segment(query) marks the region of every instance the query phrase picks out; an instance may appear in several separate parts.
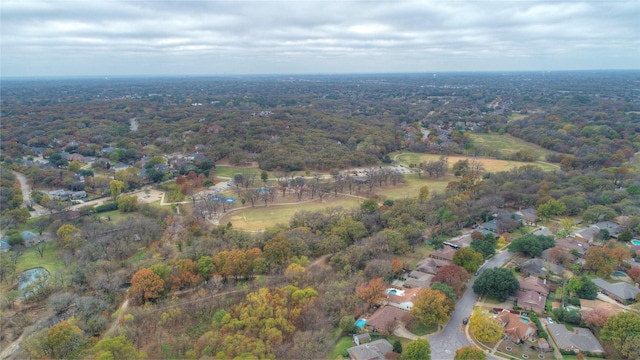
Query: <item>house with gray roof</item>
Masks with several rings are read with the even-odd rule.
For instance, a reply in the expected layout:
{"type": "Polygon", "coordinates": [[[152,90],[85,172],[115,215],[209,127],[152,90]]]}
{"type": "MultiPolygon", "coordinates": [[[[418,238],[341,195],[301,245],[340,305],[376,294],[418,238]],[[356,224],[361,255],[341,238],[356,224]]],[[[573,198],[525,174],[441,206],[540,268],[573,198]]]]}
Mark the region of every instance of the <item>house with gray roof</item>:
{"type": "Polygon", "coordinates": [[[637,288],[629,284],[624,282],[610,283],[600,278],[596,278],[592,280],[594,284],[598,286],[604,294],[614,299],[623,303],[628,302],[636,302],[636,296],[640,293],[640,289],[637,288]]]}
{"type": "Polygon", "coordinates": [[[386,354],[392,352],[393,346],[385,339],[381,339],[372,342],[357,346],[347,349],[350,359],[355,360],[384,360],[386,354]]]}
{"type": "Polygon", "coordinates": [[[604,349],[590,330],[585,328],[575,327],[573,331],[569,331],[563,324],[548,324],[548,329],[559,348],[566,351],[582,352],[587,351],[593,354],[604,354],[604,349]]]}

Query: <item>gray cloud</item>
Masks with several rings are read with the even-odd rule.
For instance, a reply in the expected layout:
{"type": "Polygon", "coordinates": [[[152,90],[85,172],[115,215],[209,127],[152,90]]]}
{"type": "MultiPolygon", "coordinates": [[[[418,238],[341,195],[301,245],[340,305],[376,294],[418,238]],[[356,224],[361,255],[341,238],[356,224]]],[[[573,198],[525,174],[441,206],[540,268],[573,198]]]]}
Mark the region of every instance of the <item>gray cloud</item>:
{"type": "Polygon", "coordinates": [[[627,68],[638,68],[640,57],[640,5],[637,0],[493,1],[487,0],[431,1],[145,1],[3,0],[0,4],[1,18],[1,71],[4,76],[72,75],[158,75],[248,73],[386,72],[627,68]]]}

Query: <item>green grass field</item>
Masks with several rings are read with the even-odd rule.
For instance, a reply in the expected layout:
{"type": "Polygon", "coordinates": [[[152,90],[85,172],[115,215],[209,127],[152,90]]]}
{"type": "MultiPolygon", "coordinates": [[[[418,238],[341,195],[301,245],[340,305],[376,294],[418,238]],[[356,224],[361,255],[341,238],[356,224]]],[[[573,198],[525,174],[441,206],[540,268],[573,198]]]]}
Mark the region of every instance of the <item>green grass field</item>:
{"type": "Polygon", "coordinates": [[[345,336],[341,337],[332,350],[329,356],[330,359],[345,359],[342,355],[347,349],[353,346],[353,342],[352,337],[348,336],[345,336]]]}
{"type": "Polygon", "coordinates": [[[60,256],[57,245],[57,242],[54,241],[46,243],[46,247],[42,259],[36,249],[32,247],[25,249],[23,255],[18,258],[16,273],[21,273],[22,271],[37,267],[43,267],[48,270],[52,274],[64,269],[64,265],[60,256]]]}
{"type": "Polygon", "coordinates": [[[310,202],[306,202],[282,205],[271,205],[266,209],[263,204],[256,203],[256,207],[250,207],[231,212],[225,216],[220,220],[220,224],[226,224],[230,221],[234,228],[244,230],[257,231],[272,227],[278,224],[287,224],[295,213],[303,210],[308,211],[318,211],[330,207],[335,207],[340,206],[346,208],[351,208],[358,207],[363,200],[358,198],[344,196],[336,198],[329,196],[322,203],[318,200],[310,202]]]}
{"type": "MultiPolygon", "coordinates": [[[[529,165],[536,165],[541,167],[545,171],[555,170],[559,168],[557,165],[551,164],[544,162],[538,161],[534,163],[514,161],[502,160],[490,158],[475,158],[468,156],[453,155],[448,157],[449,168],[456,162],[460,160],[469,160],[474,159],[481,163],[487,172],[494,172],[507,171],[513,168],[529,165]]],[[[405,152],[394,155],[394,159],[406,166],[413,164],[418,164],[421,162],[428,162],[440,160],[441,155],[405,152]]]]}
{"type": "Polygon", "coordinates": [[[526,151],[535,154],[537,160],[545,160],[546,155],[554,153],[554,152],[534,144],[525,141],[507,134],[502,135],[495,133],[482,134],[478,133],[472,133],[470,136],[474,143],[478,145],[498,150],[501,154],[508,155],[517,153],[519,151],[526,151]]]}
{"type": "Polygon", "coordinates": [[[404,175],[406,183],[401,185],[387,187],[382,189],[378,188],[374,189],[375,194],[383,198],[392,200],[396,199],[416,197],[418,196],[420,188],[425,185],[429,187],[430,193],[437,192],[444,192],[448,183],[456,178],[452,176],[447,176],[437,180],[431,179],[424,175],[419,177],[417,174],[404,175]]]}

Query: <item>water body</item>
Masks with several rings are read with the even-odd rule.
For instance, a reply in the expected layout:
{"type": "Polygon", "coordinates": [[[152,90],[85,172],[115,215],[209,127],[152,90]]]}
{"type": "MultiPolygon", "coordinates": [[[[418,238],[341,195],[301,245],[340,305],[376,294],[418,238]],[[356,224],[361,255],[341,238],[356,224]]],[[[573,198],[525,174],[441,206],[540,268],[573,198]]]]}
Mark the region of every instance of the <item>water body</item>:
{"type": "Polygon", "coordinates": [[[36,267],[38,268],[33,268],[25,271],[21,274],[18,286],[18,288],[23,296],[28,296],[28,294],[25,294],[24,291],[29,285],[44,277],[48,278],[50,275],[49,271],[41,267],[36,267]]]}

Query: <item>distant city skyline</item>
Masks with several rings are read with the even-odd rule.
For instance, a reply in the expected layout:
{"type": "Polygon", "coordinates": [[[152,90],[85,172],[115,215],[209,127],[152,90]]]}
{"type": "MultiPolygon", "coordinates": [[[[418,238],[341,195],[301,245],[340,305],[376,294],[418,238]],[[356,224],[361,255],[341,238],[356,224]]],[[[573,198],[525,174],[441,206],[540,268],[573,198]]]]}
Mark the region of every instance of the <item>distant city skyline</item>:
{"type": "Polygon", "coordinates": [[[0,75],[4,77],[17,76],[175,76],[192,75],[394,73],[505,71],[608,70],[640,69],[640,3],[636,0],[590,1],[494,1],[490,0],[428,1],[109,1],[104,2],[5,0],[0,3],[0,75]]]}

